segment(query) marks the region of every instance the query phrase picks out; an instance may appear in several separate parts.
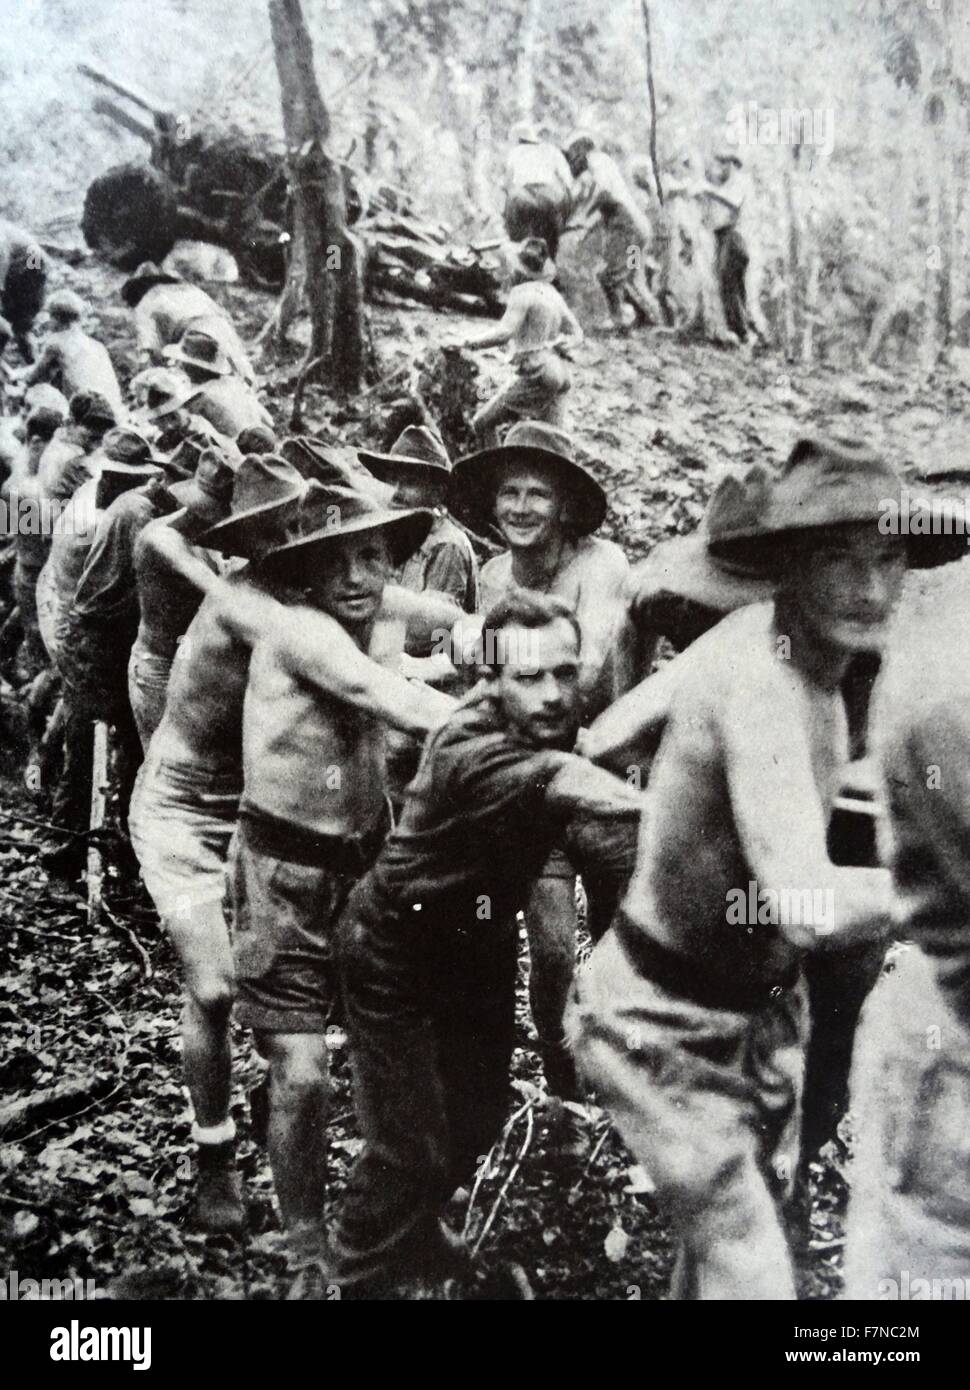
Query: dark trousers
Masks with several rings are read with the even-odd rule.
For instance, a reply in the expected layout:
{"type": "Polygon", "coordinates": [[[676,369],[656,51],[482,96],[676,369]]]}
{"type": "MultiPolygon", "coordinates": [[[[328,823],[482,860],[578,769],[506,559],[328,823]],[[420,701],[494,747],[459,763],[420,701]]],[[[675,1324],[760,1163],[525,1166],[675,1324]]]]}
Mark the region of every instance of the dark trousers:
{"type": "Polygon", "coordinates": [[[410,911],[378,917],[358,911],[359,896],[353,895],[339,929],[336,942],[350,1043],[357,1112],[364,1146],[350,1178],[333,1236],[334,1278],[343,1286],[443,1271],[451,1254],[439,1220],[442,1207],[460,1183],[467,1182],[498,1136],[507,1109],[509,1068],[513,1044],[517,936],[513,917],[500,922],[457,919],[410,911]]]}
{"type": "Polygon", "coordinates": [[[748,336],[750,326],[747,301],[746,274],[749,258],[747,247],[741,234],[735,228],[725,228],[715,231],[717,267],[724,313],[728,328],[741,340],[745,340],[748,336]]]}
{"type": "Polygon", "coordinates": [[[508,195],[504,211],[504,219],[507,235],[511,241],[518,242],[531,236],[545,239],[552,261],[556,261],[564,220],[563,208],[549,192],[535,188],[515,190],[508,195]]]}
{"type": "Polygon", "coordinates": [[[52,823],[68,829],[83,831],[89,826],[92,787],[93,723],[100,719],[113,724],[115,732],[113,741],[114,769],[117,780],[120,817],[125,828],[135,778],[142,759],[141,745],[130,709],[117,704],[114,708],[107,708],[102,697],[65,679],[62,694],[64,713],[64,753],[61,774],[52,799],[52,823]]]}

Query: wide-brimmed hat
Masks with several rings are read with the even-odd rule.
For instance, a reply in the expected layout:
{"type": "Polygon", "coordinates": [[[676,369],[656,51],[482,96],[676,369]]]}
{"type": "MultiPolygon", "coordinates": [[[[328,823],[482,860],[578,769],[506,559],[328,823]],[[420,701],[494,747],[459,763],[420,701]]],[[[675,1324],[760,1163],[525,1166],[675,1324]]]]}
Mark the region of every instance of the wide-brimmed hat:
{"type": "Polygon", "coordinates": [[[647,603],[662,606],[666,598],[684,600],[724,615],[750,603],[765,601],[773,596],[776,586],[771,578],[732,560],[720,559],[711,553],[710,544],[718,538],[723,522],[722,497],[725,491],[733,488],[744,479],[732,471],[718,482],[697,531],[658,543],[643,562],[635,566],[633,574],[634,603],[641,612],[647,603]]]}
{"type": "Polygon", "coordinates": [[[219,376],[228,376],[233,374],[233,367],[223,347],[214,336],[200,329],[187,328],[178,343],[165,347],[162,354],[167,360],[200,369],[219,376]]]}
{"type": "Polygon", "coordinates": [[[68,399],[60,390],[46,382],[39,382],[27,388],[24,397],[24,407],[29,411],[42,406],[60,414],[62,421],[67,419],[69,412],[68,399]]]}
{"type": "Polygon", "coordinates": [[[237,447],[242,455],[251,454],[265,454],[278,452],[278,442],[273,432],[265,426],[257,425],[248,427],[239,433],[235,441],[237,447]]]}
{"type": "Polygon", "coordinates": [[[252,558],[280,540],[284,536],[283,522],[298,505],[309,484],[292,464],[278,455],[257,454],[244,456],[235,474],[229,515],[198,538],[202,546],[230,555],[252,558]]]}
{"type": "Polygon", "coordinates": [[[266,552],[264,562],[266,568],[284,577],[301,578],[325,557],[327,550],[341,538],[368,531],[380,531],[385,535],[393,565],[400,566],[417,550],[427,536],[435,519],[431,509],[395,509],[391,507],[387,488],[376,480],[361,478],[342,484],[324,484],[309,480],[299,504],[284,523],[285,538],[266,552]]]}
{"type": "Polygon", "coordinates": [[[436,433],[427,427],[410,425],[400,434],[386,454],[362,450],[357,452],[357,458],[369,471],[382,481],[395,481],[402,476],[437,476],[447,479],[451,476],[452,464],[444,444],[436,433]]]}
{"type": "Polygon", "coordinates": [[[603,523],[607,508],[607,497],[602,487],[572,456],[575,445],[568,434],[546,423],[532,420],[515,423],[509,430],[502,445],[481,451],[458,460],[453,467],[452,505],[474,530],[487,532],[492,525],[495,494],[503,471],[509,464],[543,465],[556,476],[569,495],[567,526],[579,535],[590,535],[603,523]]]}
{"type": "Polygon", "coordinates": [[[191,382],[181,371],[162,368],[153,369],[153,375],[144,382],[146,388],[146,408],[149,419],[156,420],[183,408],[199,391],[199,384],[191,382]]]}
{"type": "Polygon", "coordinates": [[[367,474],[359,465],[353,451],[341,446],[331,446],[312,436],[296,435],[285,440],[278,452],[297,469],[303,478],[315,480],[327,485],[331,483],[350,484],[357,478],[367,478],[367,474]]]}
{"type": "Polygon", "coordinates": [[[861,523],[877,525],[891,503],[899,503],[902,480],[895,468],[881,455],[855,440],[811,436],[797,442],[778,476],[772,477],[766,469],[755,467],[742,479],[729,481],[719,495],[717,508],[710,517],[712,554],[721,559],[754,567],[777,566],[798,537],[813,531],[861,523]]]}
{"type": "Polygon", "coordinates": [[[200,517],[213,523],[226,516],[231,504],[236,470],[235,464],[222,452],[212,447],[201,452],[194,475],[186,480],[169,485],[168,490],[178,503],[200,517]]]}
{"type": "Polygon", "coordinates": [[[141,264],[132,275],[122,284],[120,292],[122,298],[129,307],[134,308],[148,290],[159,284],[173,284],[182,283],[180,277],[165,271],[152,261],[141,264]]]}
{"type": "Polygon", "coordinates": [[[70,417],[75,424],[89,428],[103,425],[105,431],[115,425],[117,417],[116,412],[110,401],[102,394],[92,391],[78,391],[70,398],[69,409],[70,417]]]}
{"type": "Polygon", "coordinates": [[[139,431],[127,426],[116,426],[106,433],[101,442],[101,452],[113,463],[128,465],[144,465],[159,466],[164,461],[154,453],[151,443],[139,431]]]}
{"type": "Polygon", "coordinates": [[[84,314],[86,306],[80,296],[70,289],[62,289],[53,294],[46,302],[46,309],[49,317],[71,321],[77,320],[84,314]]]}
{"type": "Polygon", "coordinates": [[[95,505],[100,510],[104,510],[121,495],[144,485],[161,475],[161,470],[152,464],[127,464],[120,462],[106,463],[102,468],[97,479],[95,494],[95,505]]]}

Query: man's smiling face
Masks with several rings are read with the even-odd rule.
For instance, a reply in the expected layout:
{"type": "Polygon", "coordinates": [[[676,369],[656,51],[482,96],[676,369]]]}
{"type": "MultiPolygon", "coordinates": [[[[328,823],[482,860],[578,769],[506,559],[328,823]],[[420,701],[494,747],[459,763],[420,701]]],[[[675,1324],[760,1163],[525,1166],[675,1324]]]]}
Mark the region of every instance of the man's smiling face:
{"type": "Polygon", "coordinates": [[[542,549],[561,536],[565,497],[561,486],[551,471],[538,464],[508,464],[498,484],[495,501],[496,522],[510,549],[542,549]]]}

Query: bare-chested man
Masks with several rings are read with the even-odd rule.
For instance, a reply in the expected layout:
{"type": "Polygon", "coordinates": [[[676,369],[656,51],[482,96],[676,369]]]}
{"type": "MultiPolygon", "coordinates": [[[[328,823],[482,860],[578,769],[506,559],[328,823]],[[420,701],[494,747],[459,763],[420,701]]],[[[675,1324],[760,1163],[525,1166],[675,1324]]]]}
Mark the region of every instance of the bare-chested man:
{"type": "Polygon", "coordinates": [[[168,491],[179,505],[178,512],[150,521],[135,541],[133,562],[138,595],[139,623],[128,666],[128,692],[136,726],[145,753],[162,716],[172,664],[181,640],[202,601],[209,576],[222,572],[217,555],[193,544],[202,531],[217,523],[229,510],[235,473],[227,458],[211,447],[201,454],[193,477],[170,485],[168,491]]]}
{"type": "MultiPolygon", "coordinates": [[[[593,534],[605,519],[606,495],[590,474],[573,460],[574,448],[570,437],[546,424],[527,420],[509,430],[504,446],[459,460],[455,467],[455,494],[467,506],[470,523],[481,532],[494,521],[510,548],[484,565],[481,574],[483,605],[486,611],[512,589],[524,588],[562,598],[576,614],[582,636],[580,692],[584,720],[595,716],[628,687],[630,680],[619,659],[618,641],[624,618],[628,562],[618,546],[593,534]]],[[[576,1089],[571,1059],[562,1034],[562,1018],[574,969],[576,944],[575,869],[562,851],[555,851],[546,864],[534,890],[527,913],[531,961],[530,990],[532,1009],[549,1088],[557,1094],[573,1098],[576,1089]]]]}
{"type": "Polygon", "coordinates": [[[650,782],[651,811],[642,824],[637,864],[622,910],[577,981],[576,1002],[567,1021],[581,1067],[613,1115],[627,1143],[655,1182],[679,1240],[674,1296],[705,1299],[794,1299],[794,1275],[778,1202],[795,1174],[806,1025],[801,963],[806,950],[843,946],[877,931],[889,901],[886,870],[837,868],[827,856],[826,834],[831,806],[849,750],[841,683],[853,653],[879,648],[902,585],[906,559],[903,541],[877,529],[886,501],[899,494],[899,476],[881,459],[854,444],[810,439],[797,444],[779,479],[738,494],[735,524],[725,526],[716,553],[736,559],[758,555],[779,580],[774,601],[741,608],[695,642],[681,658],[665,733],[650,782]]]}
{"type": "Polygon", "coordinates": [[[245,429],[255,427],[271,427],[271,415],[260,402],[252,386],[234,371],[233,365],[218,338],[205,328],[192,324],[186,329],[178,343],[166,348],[163,355],[185,373],[197,390],[184,403],[185,409],[205,419],[222,434],[234,440],[245,429]]]}
{"type": "Polygon", "coordinates": [[[41,356],[23,378],[27,387],[44,382],[52,384],[69,399],[79,391],[95,391],[109,401],[117,418],[122,418],[124,411],[121,390],[107,347],[83,330],[81,321],[86,309],[84,301],[71,290],[61,290],[51,296],[46,305],[52,329],[45,341],[41,356]]]}
{"type": "Polygon", "coordinates": [[[390,488],[348,476],[346,484],[311,484],[291,529],[293,538],[267,555],[263,568],[277,582],[304,592],[320,625],[329,625],[331,638],[297,660],[271,627],[252,652],[243,718],[244,795],[234,847],[232,879],[235,959],[241,1021],[251,1027],[270,1068],[268,1151],[276,1189],[294,1258],[301,1263],[325,1254],[323,1221],[326,1186],[326,1124],[329,1093],[328,1056],[325,1035],[337,986],[331,969],[332,927],[354,883],[374,859],[390,826],[383,723],[421,735],[447,716],[454,703],[448,696],[396,674],[406,638],[405,623],[389,621],[384,595],[390,577],[425,538],[433,520],[430,511],[390,509],[390,488]]]}
{"type": "Polygon", "coordinates": [[[965,1297],[970,1263],[970,1192],[967,1137],[970,1132],[970,890],[967,848],[970,831],[970,657],[958,623],[968,600],[968,563],[949,566],[950,583],[902,614],[877,695],[874,724],[889,813],[885,849],[893,871],[893,937],[893,968],[877,984],[865,1007],[854,1052],[852,1084],[853,1146],[845,1254],[845,1298],[855,1300],[939,1300],[965,1297]]]}
{"type": "Polygon", "coordinates": [[[661,310],[647,284],[644,270],[653,238],[651,223],[613,158],[597,148],[594,138],[586,132],[576,131],[567,139],[564,152],[573,176],[584,180],[585,191],[576,214],[579,226],[588,232],[598,225],[602,230],[602,262],[597,275],[611,317],[603,327],[623,329],[627,326],[627,305],[632,309],[633,320],[642,325],[656,325],[662,321],[661,310]]]}
{"type": "Polygon", "coordinates": [[[143,363],[160,362],[167,347],[178,343],[189,326],[197,326],[216,338],[236,373],[250,384],[255,377],[244,347],[230,318],[201,286],[185,281],[147,261],[122,285],[121,295],[126,304],[133,310],[139,358],[143,363]]]}
{"type": "MultiPolygon", "coordinates": [[[[129,827],[144,879],[179,956],[184,975],[183,1058],[194,1115],[193,1134],[199,1147],[196,1217],[207,1229],[238,1230],[245,1219],[234,1158],[235,1126],[229,1115],[230,1079],[229,1017],[234,991],[232,953],[224,916],[225,864],[242,794],[242,737],[243,705],[252,648],[263,634],[273,631],[308,684],[357,695],[376,678],[373,663],[362,657],[333,671],[326,653],[336,652],[341,634],[331,619],[304,606],[287,611],[279,600],[295,601],[297,594],[267,589],[252,566],[222,581],[199,566],[182,569],[183,578],[211,588],[187,630],[172,667],[164,713],[154,737],[131,808],[129,827]]],[[[280,538],[305,489],[300,473],[284,460],[271,455],[246,457],[236,475],[231,516],[198,539],[204,546],[232,556],[254,559],[280,538]]],[[[446,621],[439,607],[427,616],[429,626],[446,621]]]]}
{"type": "Polygon", "coordinates": [[[505,315],[494,328],[463,341],[458,345],[473,350],[510,344],[515,377],[476,413],[472,423],[477,438],[487,445],[498,445],[501,425],[522,420],[540,420],[561,426],[565,420],[566,397],[571,383],[567,362],[569,350],[583,339],[583,330],[551,280],[556,272],[544,240],[530,237],[517,249],[512,268],[512,283],[505,315]]]}

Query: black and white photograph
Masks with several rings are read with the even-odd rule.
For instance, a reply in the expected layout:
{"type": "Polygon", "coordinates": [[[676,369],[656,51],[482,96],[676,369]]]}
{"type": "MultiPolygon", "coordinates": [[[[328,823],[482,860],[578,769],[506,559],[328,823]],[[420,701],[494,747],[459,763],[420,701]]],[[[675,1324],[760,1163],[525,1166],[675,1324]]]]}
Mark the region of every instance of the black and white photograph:
{"type": "MultiPolygon", "coordinates": [[[[917,1305],[970,1298],[970,6],[950,0],[5,0],[0,35],[0,1304],[47,1302],[57,1325],[29,1350],[39,1363],[119,1361],[150,1369],[152,1306],[166,1310],[166,1354],[178,1358],[176,1304],[456,1301],[773,1304],[783,1340],[770,1364],[921,1362],[917,1305]]],[[[661,1341],[676,1312],[659,1308],[631,1324],[661,1341]]]]}

